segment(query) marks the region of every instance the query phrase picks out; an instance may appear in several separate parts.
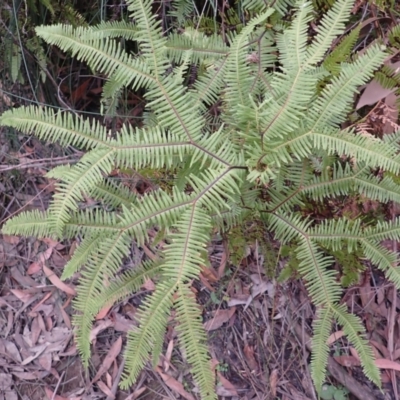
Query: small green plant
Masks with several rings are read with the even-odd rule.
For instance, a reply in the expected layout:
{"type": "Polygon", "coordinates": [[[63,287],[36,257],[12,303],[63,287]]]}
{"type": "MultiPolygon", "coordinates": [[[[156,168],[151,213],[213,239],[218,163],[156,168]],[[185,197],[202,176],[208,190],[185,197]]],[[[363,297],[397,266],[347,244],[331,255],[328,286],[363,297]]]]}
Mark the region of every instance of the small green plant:
{"type": "Polygon", "coordinates": [[[347,400],[348,398],[349,391],[345,388],[340,386],[338,387],[332,385],[324,384],[322,387],[320,394],[321,399],[326,400],[347,400]]]}
{"type": "MultiPolygon", "coordinates": [[[[194,30],[164,34],[149,0],[128,0],[131,22],[108,22],[92,27],[74,27],[61,24],[36,28],[37,36],[87,62],[92,69],[109,77],[102,91],[104,104],[117,103],[123,87],[145,91],[146,109],[141,129],[125,124],[118,133],[110,132],[100,123],[86,120],[72,113],[37,107],[25,107],[4,112],[0,124],[36,134],[42,139],[83,149],[87,152],[77,164],[57,167],[47,175],[58,180],[57,190],[47,211],[24,212],[5,223],[3,233],[70,239],[80,234],[83,240],[64,270],[62,278],[67,279],[77,271],[81,272],[74,320],[78,348],[87,366],[90,355],[90,332],[93,319],[101,308],[135,292],[149,277],[156,281],[156,290],[145,299],[138,313],[139,327],[129,333],[125,350],[126,368],[121,384],[125,388],[133,384],[147,361],[157,365],[172,310],[180,345],[204,399],[215,399],[215,380],[210,364],[200,310],[190,286],[208,260],[206,246],[213,232],[225,233],[241,224],[257,221],[289,250],[286,255],[295,259],[291,267],[304,281],[316,308],[311,367],[313,380],[320,394],[325,377],[329,349],[327,343],[333,321],[339,323],[359,354],[365,375],[379,386],[380,376],[361,321],[341,304],[342,287],[337,278],[334,253],[343,250],[367,258],[400,288],[400,274],[397,255],[381,245],[383,239],[400,240],[400,220],[386,222],[334,216],[320,221],[311,219],[305,211],[310,201],[322,208],[325,200],[356,194],[381,202],[400,201],[400,188],[389,175],[396,176],[400,173],[399,133],[379,138],[340,128],[351,108],[357,88],[367,82],[386,58],[385,49],[378,44],[372,45],[360,55],[333,60],[328,58],[332,42],[344,32],[353,4],[351,0],[337,0],[317,24],[317,33],[310,42],[309,25],[313,18],[313,6],[307,2],[298,2],[289,26],[277,24],[273,30],[267,23],[277,13],[262,2],[255,2],[258,13],[239,32],[227,35],[228,44],[218,35],[208,36],[194,30]],[[108,178],[114,168],[173,171],[178,177],[172,186],[139,197],[108,178]],[[155,225],[163,232],[166,243],[157,261],[144,263],[121,275],[116,274],[130,250],[132,239],[139,244],[149,241],[147,230],[155,225]],[[105,208],[81,210],[80,205],[88,196],[101,201],[105,208]],[[119,37],[136,42],[136,53],[126,52],[119,37]],[[186,85],[190,67],[199,66],[193,85],[186,85]],[[378,168],[388,173],[383,179],[375,173],[378,168]]],[[[287,1],[276,1],[278,14],[284,12],[287,1]]]]}

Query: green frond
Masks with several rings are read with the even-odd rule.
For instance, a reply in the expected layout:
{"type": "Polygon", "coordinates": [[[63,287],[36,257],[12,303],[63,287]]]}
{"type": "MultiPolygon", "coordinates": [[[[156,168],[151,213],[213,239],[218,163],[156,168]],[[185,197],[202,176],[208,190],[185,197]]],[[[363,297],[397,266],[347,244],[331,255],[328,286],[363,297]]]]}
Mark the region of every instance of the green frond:
{"type": "MultiPolygon", "coordinates": [[[[68,220],[71,212],[77,211],[77,201],[84,199],[81,192],[89,191],[91,187],[102,181],[104,174],[108,174],[113,169],[113,151],[107,148],[98,148],[90,151],[81,159],[79,163],[69,169],[69,171],[64,171],[63,177],[63,181],[57,185],[57,192],[53,198],[53,202],[49,209],[49,216],[48,221],[49,225],[57,234],[61,235],[65,224],[68,220]]],[[[53,177],[51,170],[46,176],[53,177]]]]}
{"type": "Polygon", "coordinates": [[[197,303],[194,294],[187,285],[179,284],[177,292],[177,298],[174,304],[176,311],[176,319],[178,322],[176,329],[178,333],[179,341],[185,352],[186,359],[191,366],[191,370],[195,381],[199,386],[202,394],[202,399],[209,400],[216,400],[217,398],[214,390],[215,382],[215,378],[210,367],[210,358],[208,354],[208,349],[206,343],[207,338],[202,325],[201,317],[197,303]]]}
{"type": "Polygon", "coordinates": [[[342,218],[335,220],[324,220],[319,224],[309,229],[309,237],[313,240],[315,240],[334,251],[337,251],[343,248],[343,242],[346,242],[348,252],[351,253],[356,247],[359,240],[362,235],[361,226],[361,221],[359,220],[353,221],[346,218],[342,218]]]}
{"type": "Polygon", "coordinates": [[[177,135],[172,132],[164,132],[159,128],[135,129],[128,125],[124,125],[114,143],[116,161],[116,165],[120,167],[127,168],[132,167],[138,170],[144,168],[170,168],[174,166],[174,158],[178,157],[180,161],[192,148],[191,142],[182,139],[177,135]]]}
{"type": "Polygon", "coordinates": [[[396,253],[387,249],[378,243],[373,241],[365,239],[361,241],[361,245],[365,255],[372,263],[384,272],[388,279],[389,279],[395,284],[396,288],[400,289],[400,274],[399,259],[396,253]]]}
{"type": "Polygon", "coordinates": [[[122,37],[126,40],[130,40],[134,41],[137,40],[137,34],[136,36],[137,29],[135,25],[129,22],[125,21],[101,21],[100,23],[84,31],[80,36],[82,40],[98,40],[108,38],[117,38],[122,37]]]}
{"type": "Polygon", "coordinates": [[[263,23],[273,12],[273,9],[269,9],[251,20],[247,25],[233,40],[230,46],[230,50],[225,67],[225,74],[224,78],[227,83],[224,96],[228,107],[234,110],[240,105],[244,105],[248,103],[248,99],[250,92],[251,85],[254,79],[251,75],[251,69],[246,61],[246,57],[248,54],[248,50],[246,45],[249,39],[249,36],[256,26],[263,23]]]}
{"type": "Polygon", "coordinates": [[[130,57],[119,44],[112,40],[103,41],[98,39],[86,40],[81,39],[88,32],[88,28],[74,28],[66,25],[58,24],[59,25],[41,26],[36,28],[37,35],[50,44],[59,46],[63,51],[71,51],[72,55],[89,63],[92,69],[103,73],[107,75],[113,74],[117,79],[123,81],[124,85],[128,85],[134,89],[141,87],[148,87],[156,80],[151,76],[149,67],[141,60],[130,57]]]}
{"type": "Polygon", "coordinates": [[[0,125],[13,127],[24,132],[29,132],[33,131],[38,137],[46,141],[58,142],[63,146],[72,146],[80,148],[92,148],[100,146],[104,147],[109,145],[107,138],[108,131],[98,122],[90,122],[74,115],[75,114],[59,111],[57,112],[53,109],[34,106],[26,106],[4,112],[0,118],[0,125]]]}
{"type": "Polygon", "coordinates": [[[89,253],[85,268],[81,269],[81,275],[80,282],[77,289],[77,296],[73,303],[75,308],[79,313],[74,316],[74,324],[76,327],[76,339],[77,347],[83,359],[84,363],[87,367],[90,356],[90,343],[89,339],[92,323],[97,309],[98,300],[103,294],[105,282],[113,278],[120,267],[123,257],[126,256],[130,247],[130,237],[125,233],[117,233],[112,236],[102,238],[101,246],[97,248],[97,251],[89,253]]]}
{"type": "Polygon", "coordinates": [[[127,297],[131,294],[137,292],[147,279],[154,279],[160,272],[160,262],[142,262],[139,266],[135,266],[133,269],[129,270],[122,275],[114,278],[102,292],[102,296],[97,299],[94,314],[95,315],[106,305],[111,305],[120,300],[127,297]]]}
{"type": "Polygon", "coordinates": [[[326,130],[315,131],[311,133],[315,148],[323,149],[331,154],[343,154],[354,157],[358,161],[368,165],[372,168],[379,166],[384,169],[398,175],[400,169],[400,158],[395,153],[395,148],[387,145],[382,141],[373,137],[369,137],[361,135],[355,135],[347,131],[336,132],[328,129],[326,130]]]}
{"type": "MultiPolygon", "coordinates": [[[[385,223],[369,216],[338,217],[317,221],[309,210],[309,206],[337,208],[342,198],[371,199],[383,203],[400,201],[400,131],[382,138],[341,128],[360,85],[366,84],[384,61],[386,54],[379,46],[371,46],[361,55],[351,54],[361,28],[353,29],[337,46],[335,40],[345,33],[352,5],[350,0],[336,0],[327,13],[314,12],[311,2],[288,0],[244,0],[238,3],[238,11],[227,13],[224,26],[198,10],[193,1],[176,0],[167,19],[161,19],[152,0],[127,0],[131,22],[103,22],[93,27],[74,27],[61,24],[36,28],[39,37],[84,62],[107,79],[102,91],[102,111],[110,117],[118,116],[124,91],[140,91],[145,107],[136,128],[125,122],[116,133],[70,112],[36,107],[24,107],[2,113],[0,124],[34,134],[44,140],[84,149],[86,153],[76,164],[56,167],[47,176],[58,180],[55,193],[47,212],[22,213],[4,224],[3,233],[72,239],[79,236],[80,244],[63,271],[63,280],[80,271],[78,295],[74,303],[77,346],[86,366],[90,355],[90,334],[92,321],[101,308],[138,291],[147,278],[153,278],[157,289],[143,301],[137,316],[139,326],[128,334],[123,388],[132,385],[147,362],[157,365],[163,349],[163,338],[173,308],[178,337],[202,399],[216,399],[215,389],[200,312],[190,288],[192,280],[198,278],[201,266],[208,263],[207,247],[212,233],[221,232],[228,238],[239,228],[253,226],[261,236],[273,234],[280,244],[290,247],[296,270],[303,280],[317,310],[311,364],[313,381],[319,390],[325,378],[328,353],[327,341],[333,318],[339,322],[360,355],[366,376],[378,384],[379,378],[361,323],[340,304],[343,286],[333,265],[338,262],[344,271],[348,265],[342,259],[347,253],[357,266],[361,266],[360,254],[378,268],[400,289],[400,271],[398,255],[381,245],[386,240],[400,241],[400,219],[385,223]],[[162,175],[161,189],[137,196],[109,174],[117,168],[135,171],[150,179],[162,175]],[[155,242],[163,241],[155,262],[141,264],[119,275],[134,242],[140,246],[149,241],[149,229],[160,231],[155,242]],[[175,25],[185,15],[195,19],[185,28],[175,25]],[[310,24],[313,30],[317,15],[319,20],[315,39],[310,38],[310,24]],[[213,34],[200,33],[203,27],[210,28],[213,34]],[[225,26],[236,26],[236,32],[225,30],[225,26]]],[[[375,78],[394,89],[400,84],[399,73],[384,65],[375,78]]],[[[397,48],[400,30],[393,28],[388,39],[397,48]]]]}
{"type": "Polygon", "coordinates": [[[208,169],[196,176],[191,174],[190,178],[190,182],[196,190],[196,203],[208,209],[213,212],[226,208],[227,203],[227,199],[233,202],[237,199],[237,195],[241,192],[238,183],[240,180],[240,173],[243,172],[239,169],[226,169],[221,171],[208,169]]]}
{"type": "MultiPolygon", "coordinates": [[[[310,119],[308,125],[311,129],[316,130],[323,126],[331,125],[335,127],[344,120],[346,116],[346,112],[353,101],[353,97],[358,87],[364,84],[373,76],[373,72],[380,66],[387,55],[377,46],[369,48],[364,54],[351,64],[343,66],[341,72],[337,77],[333,77],[332,82],[326,87],[313,105],[309,112],[310,119]]],[[[348,3],[348,0],[343,0],[348,3]]]]}
{"type": "Polygon", "coordinates": [[[381,386],[380,376],[379,371],[374,362],[375,358],[371,347],[365,337],[365,329],[358,317],[353,314],[348,313],[346,309],[346,305],[336,305],[331,307],[335,318],[342,327],[349,340],[354,346],[360,358],[364,374],[374,383],[379,387],[381,386]]]}
{"type": "Polygon", "coordinates": [[[311,361],[311,374],[314,384],[318,391],[320,390],[325,380],[327,363],[328,363],[329,349],[327,343],[331,330],[333,319],[333,311],[328,305],[327,307],[318,308],[316,317],[313,324],[312,352],[311,361]]]}
{"type": "Polygon", "coordinates": [[[359,26],[352,30],[337,44],[329,55],[325,59],[322,64],[325,69],[335,76],[339,74],[341,70],[341,64],[348,61],[351,53],[355,45],[360,33],[361,27],[361,23],[359,26]]]}
{"type": "Polygon", "coordinates": [[[120,207],[123,205],[129,208],[136,199],[136,197],[130,190],[130,189],[122,184],[120,184],[111,180],[107,180],[102,182],[90,189],[90,196],[100,201],[110,208],[115,209],[120,207]]]}
{"type": "Polygon", "coordinates": [[[325,13],[320,23],[318,24],[317,29],[318,34],[313,41],[312,45],[308,48],[307,55],[307,63],[310,65],[317,65],[322,59],[331,46],[334,39],[345,31],[347,21],[349,20],[350,14],[354,4],[354,0],[336,0],[327,13],[325,13]]]}
{"type": "Polygon", "coordinates": [[[376,241],[382,241],[388,239],[395,241],[400,241],[400,219],[399,217],[391,221],[377,221],[376,226],[366,228],[365,231],[364,237],[369,240],[376,241]]]}
{"type": "Polygon", "coordinates": [[[398,70],[398,69],[393,66],[389,65],[384,65],[375,75],[376,80],[383,88],[396,90],[398,87],[400,83],[400,74],[398,70]]]}
{"type": "Polygon", "coordinates": [[[312,221],[302,217],[298,214],[293,213],[291,216],[286,213],[280,212],[276,212],[274,213],[269,213],[264,217],[266,222],[271,228],[274,231],[276,238],[284,243],[288,243],[293,240],[300,238],[307,235],[307,231],[312,223],[312,221]]]}
{"type": "Polygon", "coordinates": [[[93,209],[88,209],[74,213],[70,213],[70,218],[65,222],[64,231],[64,236],[67,238],[72,238],[78,235],[91,235],[100,233],[104,233],[107,235],[111,235],[124,229],[120,222],[120,218],[119,213],[102,210],[98,207],[93,209]]]}
{"type": "Polygon", "coordinates": [[[148,297],[138,311],[138,316],[140,323],[137,329],[128,333],[128,339],[125,351],[125,369],[121,384],[121,388],[128,388],[135,382],[141,370],[149,359],[149,355],[153,350],[153,346],[155,342],[160,336],[164,336],[167,324],[168,317],[172,306],[173,296],[177,288],[177,284],[175,280],[159,282],[155,291],[152,295],[148,297]]]}
{"type": "Polygon", "coordinates": [[[194,1],[182,0],[173,0],[172,3],[172,9],[169,14],[171,17],[176,18],[176,20],[178,24],[178,26],[182,26],[196,9],[196,6],[194,1]]]}
{"type": "Polygon", "coordinates": [[[178,283],[184,283],[198,276],[200,272],[200,265],[204,265],[208,263],[205,248],[210,238],[211,222],[210,218],[198,205],[194,204],[183,212],[179,220],[175,225],[177,232],[172,233],[170,236],[172,243],[165,248],[164,252],[165,256],[165,260],[162,266],[162,272],[163,276],[178,283]]]}
{"type": "Polygon", "coordinates": [[[167,42],[162,33],[161,23],[160,22],[152,11],[152,0],[128,0],[128,9],[131,13],[130,17],[135,20],[137,31],[136,35],[140,49],[147,63],[150,67],[157,78],[163,74],[169,62],[168,58],[166,56],[166,51],[165,47],[167,42]]]}
{"type": "Polygon", "coordinates": [[[187,28],[183,34],[172,33],[168,36],[168,40],[166,47],[169,58],[178,64],[182,62],[187,51],[191,51],[191,63],[198,64],[201,62],[211,62],[227,56],[229,49],[219,35],[207,36],[200,32],[193,30],[187,28]]]}
{"type": "Polygon", "coordinates": [[[5,234],[12,235],[35,236],[33,237],[43,238],[51,236],[54,234],[49,226],[48,219],[48,212],[35,210],[27,212],[22,212],[11,219],[7,220],[2,227],[2,232],[5,234]]]}
{"type": "Polygon", "coordinates": [[[284,72],[294,71],[298,77],[298,72],[304,68],[306,63],[309,64],[309,55],[306,50],[307,41],[308,39],[307,35],[308,25],[313,19],[311,14],[313,10],[311,2],[299,2],[297,4],[297,8],[296,15],[291,25],[281,34],[277,38],[277,44],[280,54],[280,60],[283,67],[284,72]]]}
{"type": "Polygon", "coordinates": [[[191,206],[192,199],[188,196],[178,192],[175,188],[172,197],[162,190],[155,191],[138,199],[135,205],[129,209],[124,207],[120,222],[121,227],[132,235],[139,244],[147,240],[147,229],[152,225],[157,225],[161,228],[167,228],[174,224],[185,211],[185,210],[191,206]]]}
{"type": "Polygon", "coordinates": [[[336,271],[331,268],[333,264],[334,260],[332,257],[324,255],[322,251],[318,249],[317,245],[307,237],[305,237],[299,240],[299,245],[296,249],[296,254],[299,261],[300,261],[298,269],[304,280],[305,280],[307,289],[315,305],[320,306],[330,306],[336,303],[340,300],[342,290],[336,279],[336,271]]]}
{"type": "Polygon", "coordinates": [[[204,75],[199,76],[194,85],[193,91],[194,91],[196,99],[194,102],[194,108],[205,110],[205,105],[210,105],[215,104],[218,100],[221,92],[224,86],[225,73],[227,66],[227,58],[224,58],[213,63],[208,66],[206,71],[204,75]]]}
{"type": "Polygon", "coordinates": [[[63,273],[61,277],[64,280],[72,277],[73,274],[79,270],[82,266],[88,262],[89,258],[98,252],[98,249],[104,239],[104,236],[100,234],[94,234],[91,236],[86,236],[75,251],[71,259],[67,263],[64,268],[63,273]]]}
{"type": "Polygon", "coordinates": [[[389,43],[393,46],[398,48],[399,47],[400,39],[400,25],[395,25],[390,31],[388,35],[389,43]]]}

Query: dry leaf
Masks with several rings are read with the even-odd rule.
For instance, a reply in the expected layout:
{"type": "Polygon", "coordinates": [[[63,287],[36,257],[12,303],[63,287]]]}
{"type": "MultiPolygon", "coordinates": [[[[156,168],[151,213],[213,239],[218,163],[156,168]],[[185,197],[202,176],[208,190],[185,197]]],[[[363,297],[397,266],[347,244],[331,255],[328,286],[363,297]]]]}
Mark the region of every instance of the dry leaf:
{"type": "Polygon", "coordinates": [[[174,378],[168,374],[164,374],[159,367],[155,367],[157,372],[161,377],[165,383],[169,388],[188,400],[195,400],[195,398],[184,389],[183,385],[174,378]]]}
{"type": "Polygon", "coordinates": [[[251,371],[257,371],[258,369],[258,365],[256,360],[254,356],[254,348],[253,346],[245,345],[243,350],[246,361],[251,371]]]}
{"type": "MultiPolygon", "coordinates": [[[[372,80],[366,87],[360,98],[356,107],[356,111],[366,105],[372,105],[385,98],[397,89],[384,89],[376,80],[372,80]]],[[[400,61],[392,64],[388,64],[394,71],[400,67],[400,61]]]]}
{"type": "Polygon", "coordinates": [[[99,323],[93,328],[92,328],[89,339],[91,343],[94,339],[95,339],[100,332],[112,326],[113,326],[113,322],[111,320],[107,319],[108,320],[103,320],[99,323]]]}
{"type": "Polygon", "coordinates": [[[339,330],[330,335],[328,339],[327,340],[327,344],[328,346],[332,344],[338,340],[345,335],[343,330],[339,330]]]}
{"type": "Polygon", "coordinates": [[[115,396],[107,386],[104,382],[100,381],[98,381],[97,384],[99,388],[100,388],[102,392],[106,394],[109,398],[114,399],[115,397],[115,396]]]}
{"type": "Polygon", "coordinates": [[[81,396],[77,397],[66,397],[60,396],[54,393],[49,387],[45,386],[46,397],[47,395],[48,399],[61,400],[81,400],[82,397],[81,396]]]}
{"type": "Polygon", "coordinates": [[[22,290],[18,289],[10,289],[10,292],[20,300],[24,303],[25,303],[32,299],[33,295],[33,294],[27,291],[22,290]]]}
{"type": "Polygon", "coordinates": [[[142,388],[137,389],[131,394],[129,396],[124,399],[126,400],[136,400],[146,389],[146,387],[142,387],[142,388]]]}
{"type": "Polygon", "coordinates": [[[36,274],[36,273],[40,272],[42,268],[42,264],[38,262],[34,262],[30,264],[27,270],[27,274],[30,275],[36,274]]]}
{"type": "Polygon", "coordinates": [[[168,372],[169,367],[173,349],[174,347],[174,341],[175,340],[171,339],[168,344],[166,354],[165,352],[164,361],[164,371],[167,372],[168,372]]]}
{"type": "Polygon", "coordinates": [[[47,277],[53,285],[62,291],[70,295],[75,296],[76,294],[76,290],[72,287],[68,285],[61,281],[61,279],[49,268],[45,265],[43,265],[43,270],[47,277]]]}
{"type": "Polygon", "coordinates": [[[385,359],[377,359],[375,360],[375,364],[378,368],[385,369],[389,369],[393,370],[400,371],[400,364],[394,361],[389,360],[385,359]]]}
{"type": "Polygon", "coordinates": [[[96,316],[95,320],[100,320],[104,318],[105,318],[112,306],[113,305],[106,305],[100,310],[96,316]]]}
{"type": "Polygon", "coordinates": [[[238,394],[236,389],[233,384],[226,379],[219,371],[217,374],[221,385],[217,385],[217,394],[221,396],[238,396],[238,394]]]}
{"type": "Polygon", "coordinates": [[[107,354],[99,368],[99,369],[92,381],[92,383],[97,382],[104,373],[106,373],[111,366],[113,362],[120,353],[121,352],[122,344],[122,337],[120,336],[113,344],[110,348],[107,354]]]}
{"type": "Polygon", "coordinates": [[[334,359],[341,365],[345,367],[349,367],[360,366],[361,364],[360,360],[353,356],[342,355],[344,356],[335,356],[334,359]]]}
{"type": "Polygon", "coordinates": [[[237,308],[234,307],[227,309],[220,309],[215,312],[213,318],[207,321],[203,324],[205,330],[207,331],[211,331],[219,328],[225,323],[232,317],[236,310],[236,309],[237,308]]]}
{"type": "Polygon", "coordinates": [[[278,378],[278,369],[275,369],[271,372],[270,377],[270,385],[272,396],[273,397],[275,398],[276,397],[278,378]]]}

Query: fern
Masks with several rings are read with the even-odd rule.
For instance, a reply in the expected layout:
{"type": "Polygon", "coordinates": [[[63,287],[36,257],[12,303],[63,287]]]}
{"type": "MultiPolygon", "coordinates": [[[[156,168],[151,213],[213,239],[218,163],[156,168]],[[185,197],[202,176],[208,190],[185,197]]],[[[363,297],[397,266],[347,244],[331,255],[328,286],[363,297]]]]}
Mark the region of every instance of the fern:
{"type": "MultiPolygon", "coordinates": [[[[89,332],[95,315],[103,305],[112,303],[137,290],[148,276],[156,281],[156,290],[145,299],[138,314],[139,327],[129,333],[125,352],[126,366],[122,387],[131,386],[150,358],[155,366],[162,350],[163,338],[172,309],[179,340],[203,399],[215,399],[214,382],[199,310],[189,286],[208,261],[205,248],[213,231],[228,232],[249,218],[258,218],[284,244],[291,247],[300,274],[317,309],[313,338],[312,375],[318,391],[324,382],[329,349],[326,343],[333,321],[338,322],[359,353],[366,376],[379,386],[379,374],[361,322],[341,305],[342,288],[332,267],[335,253],[344,248],[352,254],[361,253],[400,288],[400,272],[397,255],[380,246],[383,239],[400,240],[400,221],[366,223],[362,218],[351,220],[341,217],[319,223],[304,217],[302,211],[309,200],[322,204],[325,199],[357,194],[382,202],[400,201],[400,189],[394,178],[400,171],[399,132],[381,139],[358,135],[350,129],[341,129],[358,87],[371,79],[387,55],[379,45],[371,45],[365,54],[349,57],[360,29],[354,30],[328,55],[330,47],[344,32],[353,4],[351,0],[337,0],[319,22],[317,34],[310,43],[308,32],[313,13],[312,3],[298,2],[290,25],[276,24],[275,29],[266,31],[265,24],[293,3],[288,0],[276,1],[274,9],[268,7],[268,2],[244,1],[243,6],[255,16],[237,32],[227,35],[227,43],[219,35],[207,36],[191,28],[184,32],[163,32],[159,21],[153,13],[151,0],[128,0],[132,22],[103,23],[93,27],[74,27],[61,24],[36,28],[39,37],[86,62],[95,70],[109,77],[103,92],[105,104],[117,105],[121,88],[142,89],[145,93],[146,111],[142,126],[136,129],[125,123],[118,133],[110,133],[101,125],[72,114],[39,107],[24,107],[5,112],[0,118],[0,124],[36,134],[39,138],[84,149],[86,153],[76,165],[57,167],[47,175],[58,180],[57,191],[47,212],[25,212],[8,221],[3,228],[4,233],[62,238],[83,237],[80,245],[64,269],[64,279],[79,271],[81,276],[75,306],[76,342],[86,365],[90,355],[89,332]],[[107,177],[114,168],[149,171],[161,168],[178,175],[175,185],[139,197],[107,177]],[[140,244],[149,242],[148,229],[157,225],[167,241],[157,261],[140,265],[118,277],[118,273],[133,240],[140,244]],[[80,206],[87,195],[98,201],[99,209],[83,211],[80,206]],[[128,53],[118,41],[119,37],[136,42],[138,54],[128,53]],[[187,87],[189,68],[196,68],[195,82],[187,87]],[[378,178],[374,172],[377,167],[387,172],[384,178],[378,178]],[[210,109],[218,103],[218,115],[210,118],[210,109]]],[[[192,12],[191,5],[179,1],[171,18],[180,18],[192,12]]],[[[399,31],[394,28],[392,41],[399,31]]]]}

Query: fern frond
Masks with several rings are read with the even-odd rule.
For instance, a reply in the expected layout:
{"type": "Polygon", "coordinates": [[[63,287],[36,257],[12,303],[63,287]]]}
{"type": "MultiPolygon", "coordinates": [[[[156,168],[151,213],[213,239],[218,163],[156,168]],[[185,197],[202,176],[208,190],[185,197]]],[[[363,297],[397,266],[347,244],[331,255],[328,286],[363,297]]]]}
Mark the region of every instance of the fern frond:
{"type": "Polygon", "coordinates": [[[346,305],[338,305],[338,304],[331,307],[334,314],[335,319],[337,319],[338,323],[342,325],[345,333],[349,340],[354,346],[360,358],[364,374],[379,387],[381,387],[379,371],[374,362],[375,358],[371,347],[365,337],[365,329],[358,318],[353,314],[349,314],[346,309],[346,305]]]}
{"type": "Polygon", "coordinates": [[[170,63],[165,53],[166,39],[163,37],[162,32],[161,23],[152,12],[152,0],[128,0],[128,9],[131,13],[131,17],[135,20],[137,31],[136,36],[143,56],[146,60],[146,64],[150,66],[154,74],[157,78],[163,74],[167,65],[170,63]]]}
{"type": "Polygon", "coordinates": [[[78,296],[74,301],[74,307],[80,313],[74,316],[74,323],[77,329],[76,334],[77,347],[82,357],[84,363],[87,367],[90,354],[90,346],[89,337],[91,329],[91,324],[97,310],[97,303],[103,292],[105,282],[115,275],[121,264],[122,258],[127,255],[130,245],[130,237],[125,233],[118,233],[111,236],[102,238],[101,246],[97,248],[97,251],[89,253],[89,258],[86,263],[86,267],[82,270],[81,275],[80,283],[77,289],[78,296]]]}
{"type": "Polygon", "coordinates": [[[210,360],[206,343],[206,335],[203,328],[199,310],[195,300],[195,296],[188,286],[182,284],[178,286],[177,294],[177,298],[174,304],[176,311],[176,319],[179,323],[176,328],[178,333],[179,341],[185,351],[186,358],[191,366],[191,370],[196,383],[199,385],[202,396],[205,400],[213,400],[217,399],[214,389],[215,382],[215,378],[210,367],[210,360]]]}
{"type": "Polygon", "coordinates": [[[399,258],[397,254],[392,251],[390,251],[378,243],[370,240],[361,240],[361,245],[365,255],[372,263],[383,271],[384,271],[386,276],[395,284],[396,288],[400,289],[400,277],[399,258]]]}
{"type": "Polygon", "coordinates": [[[206,62],[214,61],[227,56],[229,49],[223,41],[221,37],[217,35],[211,36],[207,36],[199,32],[187,28],[183,34],[179,34],[173,33],[168,36],[168,40],[166,47],[169,58],[179,64],[182,62],[187,51],[191,51],[191,63],[197,64],[201,61],[206,62]]]}
{"type": "Polygon", "coordinates": [[[317,310],[316,316],[314,320],[313,327],[314,333],[312,341],[311,371],[312,379],[318,391],[321,387],[325,380],[329,353],[329,348],[327,344],[331,329],[333,320],[333,311],[328,305],[327,307],[323,307],[317,310]]]}
{"type": "Polygon", "coordinates": [[[126,367],[121,384],[121,388],[128,388],[135,382],[142,368],[149,359],[149,354],[152,353],[154,343],[157,338],[164,335],[167,324],[167,320],[172,306],[172,298],[177,288],[175,279],[159,283],[154,293],[148,297],[138,311],[138,315],[140,323],[139,327],[134,331],[128,332],[128,339],[125,352],[126,367]]]}
{"type": "Polygon", "coordinates": [[[94,234],[91,236],[86,236],[74,253],[72,258],[68,261],[64,268],[63,273],[60,279],[68,279],[84,265],[88,262],[89,258],[95,254],[97,254],[99,246],[104,239],[104,235],[98,234],[94,234]]]}
{"type": "Polygon", "coordinates": [[[370,48],[357,60],[349,65],[343,66],[341,72],[337,77],[333,77],[332,82],[322,92],[318,99],[313,105],[309,112],[310,117],[308,126],[312,129],[318,129],[323,126],[331,125],[335,127],[344,120],[350,104],[353,100],[354,93],[358,87],[365,83],[372,77],[373,73],[382,63],[386,56],[384,52],[377,46],[370,48]]]}
{"type": "MultiPolygon", "coordinates": [[[[49,209],[49,216],[48,223],[55,233],[61,235],[65,224],[69,219],[71,211],[73,212],[77,210],[77,201],[82,200],[82,191],[89,191],[91,187],[102,181],[103,176],[111,171],[113,167],[113,151],[109,149],[95,149],[89,152],[83,157],[79,163],[69,169],[69,171],[63,171],[63,182],[57,185],[58,191],[54,196],[53,202],[49,209]]],[[[55,175],[55,169],[47,174],[50,177],[58,179],[62,177],[55,175]]]]}
{"type": "Polygon", "coordinates": [[[2,227],[2,232],[9,235],[15,235],[32,236],[42,238],[53,236],[54,234],[49,226],[48,220],[49,216],[48,212],[34,210],[27,212],[22,212],[16,216],[11,219],[7,220],[2,227]]]}
{"type": "Polygon", "coordinates": [[[122,21],[102,21],[95,26],[89,27],[91,28],[86,30],[80,36],[82,40],[87,40],[87,41],[104,39],[107,38],[115,38],[122,37],[126,40],[130,40],[134,41],[138,39],[136,33],[138,28],[133,24],[129,22],[121,20],[122,21]]]}
{"type": "Polygon", "coordinates": [[[91,123],[73,114],[60,111],[57,112],[53,109],[34,106],[29,106],[7,111],[2,114],[0,118],[0,125],[13,127],[24,132],[29,132],[33,131],[38,137],[46,141],[58,142],[64,146],[72,146],[80,148],[94,148],[100,146],[105,147],[109,145],[107,138],[108,131],[100,123],[95,121],[91,123]]]}
{"type": "Polygon", "coordinates": [[[346,27],[346,23],[350,17],[350,13],[353,7],[353,1],[345,0],[337,0],[329,10],[323,17],[317,28],[318,33],[312,44],[308,49],[307,53],[308,57],[307,62],[310,65],[315,65],[322,60],[326,52],[331,46],[334,39],[339,35],[343,33],[346,27]]]}
{"type": "Polygon", "coordinates": [[[359,36],[361,28],[361,24],[358,27],[354,29],[339,42],[334,48],[331,53],[327,56],[323,62],[323,67],[328,70],[331,74],[335,76],[339,74],[341,70],[341,64],[347,61],[354,46],[359,36]]]}
{"type": "Polygon", "coordinates": [[[162,274],[169,279],[175,280],[178,283],[184,283],[198,276],[200,272],[200,265],[207,264],[207,258],[205,252],[205,247],[210,238],[211,219],[199,206],[195,204],[183,212],[179,220],[176,224],[177,232],[171,234],[172,243],[164,249],[165,261],[162,266],[162,274]]]}
{"type": "Polygon", "coordinates": [[[300,240],[300,243],[296,251],[297,256],[300,262],[299,267],[299,271],[306,282],[307,289],[315,304],[321,306],[327,306],[335,304],[340,300],[341,294],[341,288],[336,279],[336,271],[332,270],[331,267],[334,261],[333,257],[326,256],[318,249],[316,244],[306,237],[300,240]]]}
{"type": "Polygon", "coordinates": [[[147,87],[154,82],[154,77],[150,75],[150,69],[143,61],[130,57],[115,41],[109,40],[104,41],[96,39],[88,40],[82,40],[89,28],[73,28],[70,26],[59,24],[50,26],[41,26],[36,28],[37,35],[50,44],[56,45],[66,52],[71,51],[72,55],[89,63],[94,70],[110,75],[116,71],[115,76],[124,82],[125,85],[129,85],[134,89],[140,87],[147,87]]]}
{"type": "Polygon", "coordinates": [[[136,196],[125,186],[121,184],[116,183],[110,180],[101,182],[91,189],[89,193],[91,197],[101,200],[105,204],[113,209],[119,208],[123,205],[129,208],[135,200],[136,196]]]}

